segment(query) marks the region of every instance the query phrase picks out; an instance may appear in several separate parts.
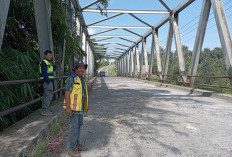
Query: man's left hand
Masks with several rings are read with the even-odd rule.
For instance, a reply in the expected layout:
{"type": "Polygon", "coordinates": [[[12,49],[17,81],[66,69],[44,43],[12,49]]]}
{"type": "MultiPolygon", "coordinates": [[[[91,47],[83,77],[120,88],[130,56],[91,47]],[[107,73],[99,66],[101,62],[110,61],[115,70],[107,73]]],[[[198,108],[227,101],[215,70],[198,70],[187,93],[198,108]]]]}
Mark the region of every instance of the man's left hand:
{"type": "Polygon", "coordinates": [[[52,61],[53,65],[55,65],[55,59],[54,57],[52,61]]]}

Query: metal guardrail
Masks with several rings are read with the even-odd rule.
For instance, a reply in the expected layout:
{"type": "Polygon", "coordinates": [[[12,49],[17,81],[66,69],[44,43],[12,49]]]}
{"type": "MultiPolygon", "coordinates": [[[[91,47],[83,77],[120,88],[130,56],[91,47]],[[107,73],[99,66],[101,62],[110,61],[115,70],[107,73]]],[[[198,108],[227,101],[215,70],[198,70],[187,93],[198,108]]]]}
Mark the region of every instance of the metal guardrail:
{"type": "MultiPolygon", "coordinates": [[[[27,102],[25,103],[9,109],[5,110],[0,112],[0,116],[3,117],[1,116],[5,116],[11,113],[19,110],[23,108],[33,104],[40,101],[40,98],[38,98],[33,100],[29,102],[27,102]]],[[[26,79],[22,80],[18,80],[4,81],[0,81],[0,86],[5,85],[11,85],[20,84],[32,82],[37,82],[41,80],[37,79],[39,80],[35,79],[26,79]]],[[[58,80],[56,79],[60,80],[67,77],[68,76],[58,76],[60,77],[56,77],[53,79],[58,80]]],[[[64,89],[64,87],[61,88],[56,90],[52,93],[54,94],[64,89]]]]}
{"type": "MultiPolygon", "coordinates": [[[[34,82],[42,81],[39,79],[25,79],[21,80],[16,80],[4,81],[0,81],[0,86],[5,85],[9,85],[20,84],[34,82]]],[[[53,78],[56,80],[57,79],[62,79],[68,77],[66,76],[61,76],[53,78]]]]}
{"type": "MultiPolygon", "coordinates": [[[[194,77],[199,78],[227,78],[232,79],[232,77],[228,76],[209,76],[201,75],[203,76],[197,75],[161,75],[163,76],[167,76],[182,77],[184,76],[188,78],[194,77]]],[[[194,85],[206,86],[211,87],[224,88],[228,89],[232,89],[232,87],[223,86],[217,85],[212,85],[206,84],[194,83],[194,85]]],[[[161,81],[176,82],[184,84],[189,84],[189,85],[192,83],[188,82],[173,80],[161,80],[161,81]]],[[[151,74],[154,75],[156,74],[151,74]]]]}
{"type": "MultiPolygon", "coordinates": [[[[201,78],[225,78],[232,79],[232,77],[228,76],[207,76],[201,75],[203,76],[197,75],[174,75],[170,74],[166,75],[150,74],[146,73],[146,74],[141,75],[141,79],[142,77],[146,77],[146,79],[149,79],[149,76],[166,76],[181,77],[185,76],[185,77],[189,78],[193,77],[198,78],[196,77],[201,78]]],[[[232,87],[222,86],[216,85],[202,84],[198,83],[194,83],[194,85],[206,86],[211,87],[224,88],[228,89],[232,89],[232,87]]],[[[176,82],[184,84],[186,84],[190,85],[192,83],[188,82],[181,81],[175,80],[158,80],[161,82],[176,82]]],[[[140,77],[140,73],[136,73],[138,74],[136,75],[132,73],[133,78],[134,77],[138,77],[138,78],[140,77]]],[[[128,73],[126,73],[125,76],[130,76],[130,74],[128,73]]],[[[124,75],[122,74],[121,74],[122,76],[124,75]]]]}

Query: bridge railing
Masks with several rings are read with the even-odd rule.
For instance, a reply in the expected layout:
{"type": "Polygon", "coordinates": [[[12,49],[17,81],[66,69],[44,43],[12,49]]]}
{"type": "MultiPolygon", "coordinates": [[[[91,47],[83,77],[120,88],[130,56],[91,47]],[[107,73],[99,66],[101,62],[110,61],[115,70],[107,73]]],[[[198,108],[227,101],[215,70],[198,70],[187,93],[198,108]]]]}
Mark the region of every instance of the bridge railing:
{"type": "Polygon", "coordinates": [[[192,78],[207,78],[224,79],[232,79],[232,77],[228,76],[211,76],[195,75],[178,75],[170,74],[166,75],[152,74],[148,74],[148,73],[140,75],[138,72],[137,75],[133,74],[130,74],[128,73],[123,76],[130,77],[138,78],[146,80],[152,80],[152,76],[157,76],[157,82],[161,82],[164,83],[169,82],[180,83],[185,86],[194,87],[196,85],[201,86],[214,87],[218,88],[231,89],[232,91],[232,87],[230,86],[222,86],[218,85],[206,84],[198,83],[194,82],[194,84],[192,84],[188,81],[187,82],[181,81],[183,77],[183,76],[188,78],[187,80],[190,80],[192,78]],[[170,76],[179,78],[180,80],[175,80],[165,79],[159,79],[161,75],[161,78],[162,78],[170,76]]]}
{"type": "MultiPolygon", "coordinates": [[[[19,110],[30,105],[35,104],[35,103],[40,101],[41,98],[37,98],[35,99],[30,101],[19,105],[8,109],[0,112],[0,117],[5,116],[11,113],[19,110]]],[[[7,85],[11,85],[22,84],[27,83],[38,82],[42,80],[34,79],[24,79],[22,80],[18,80],[4,81],[0,81],[0,86],[7,85]]],[[[62,80],[68,76],[59,76],[54,78],[55,80],[59,80],[64,81],[62,80]]],[[[57,89],[52,93],[55,94],[59,92],[64,89],[63,85],[61,88],[57,89]]]]}

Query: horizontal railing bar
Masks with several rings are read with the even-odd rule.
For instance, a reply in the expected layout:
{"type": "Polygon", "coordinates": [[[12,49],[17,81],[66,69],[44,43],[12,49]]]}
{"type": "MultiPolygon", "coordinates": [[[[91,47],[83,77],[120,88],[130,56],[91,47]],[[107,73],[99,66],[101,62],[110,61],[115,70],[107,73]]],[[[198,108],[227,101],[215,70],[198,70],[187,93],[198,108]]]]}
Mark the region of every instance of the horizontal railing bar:
{"type": "MultiPolygon", "coordinates": [[[[0,81],[0,86],[5,85],[9,85],[20,84],[33,82],[42,81],[39,79],[24,79],[22,80],[16,80],[4,81],[0,81]]],[[[56,77],[53,79],[58,79],[65,78],[68,76],[58,76],[60,77],[56,77]]]]}
{"type": "MultiPolygon", "coordinates": [[[[31,101],[17,106],[6,110],[0,112],[0,116],[3,117],[1,116],[5,116],[11,113],[19,110],[23,108],[33,104],[41,100],[39,99],[41,98],[36,98],[38,99],[35,99],[31,101]]],[[[54,94],[64,89],[65,88],[61,88],[57,90],[52,93],[54,94]]]]}

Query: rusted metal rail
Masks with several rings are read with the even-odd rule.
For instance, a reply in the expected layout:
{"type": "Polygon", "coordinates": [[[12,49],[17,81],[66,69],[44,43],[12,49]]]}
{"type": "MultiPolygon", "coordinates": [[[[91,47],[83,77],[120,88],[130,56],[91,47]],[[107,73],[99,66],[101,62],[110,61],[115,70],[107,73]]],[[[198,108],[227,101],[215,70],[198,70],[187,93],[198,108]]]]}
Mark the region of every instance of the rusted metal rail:
{"type": "MultiPolygon", "coordinates": [[[[164,76],[169,76],[178,77],[182,78],[180,77],[184,76],[188,78],[194,77],[199,78],[225,78],[232,79],[232,77],[228,76],[207,76],[201,75],[203,76],[197,75],[177,75],[170,74],[166,75],[161,75],[164,76]]],[[[198,83],[194,83],[194,85],[206,86],[211,87],[224,88],[228,89],[232,89],[232,87],[222,86],[216,85],[202,84],[198,83]]],[[[187,82],[175,80],[160,80],[160,81],[175,82],[181,83],[184,84],[190,84],[190,82],[187,82]]],[[[146,74],[142,76],[150,76],[148,75],[157,76],[161,76],[157,74],[146,74]]]]}
{"type": "MultiPolygon", "coordinates": [[[[9,109],[5,110],[0,112],[0,117],[5,116],[11,113],[19,110],[23,108],[33,104],[40,101],[40,98],[37,98],[29,102],[27,102],[25,103],[9,109]]],[[[23,80],[18,80],[4,81],[0,81],[0,86],[5,85],[11,85],[20,84],[32,82],[37,82],[41,80],[33,79],[25,79],[23,80]]],[[[60,80],[67,77],[68,76],[58,76],[60,77],[56,77],[53,79],[58,80],[56,79],[60,80]]],[[[64,87],[61,88],[56,90],[52,93],[54,94],[64,89],[64,87]]]]}

